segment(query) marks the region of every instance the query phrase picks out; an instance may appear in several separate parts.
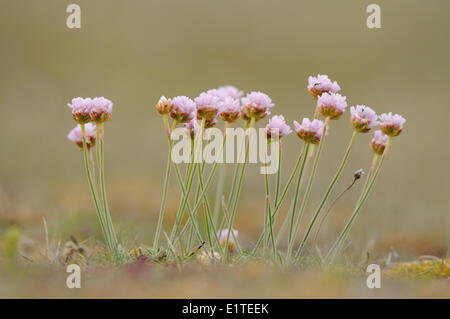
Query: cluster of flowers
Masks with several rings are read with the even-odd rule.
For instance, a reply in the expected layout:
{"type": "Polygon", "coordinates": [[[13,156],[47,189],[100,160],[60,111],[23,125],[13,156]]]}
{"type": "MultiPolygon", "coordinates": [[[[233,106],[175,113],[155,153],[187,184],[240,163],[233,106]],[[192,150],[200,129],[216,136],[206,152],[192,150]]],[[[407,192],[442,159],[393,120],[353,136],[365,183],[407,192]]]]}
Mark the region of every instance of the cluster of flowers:
{"type": "Polygon", "coordinates": [[[113,107],[113,103],[110,100],[103,97],[87,98],[76,97],[72,99],[72,102],[68,105],[72,112],[72,117],[78,124],[68,133],[67,138],[83,150],[84,156],[85,167],[90,188],[102,233],[112,257],[116,259],[120,257],[121,253],[121,248],[112,220],[108,205],[104,177],[104,151],[103,147],[104,141],[104,123],[110,120],[113,107]],[[92,174],[95,164],[90,151],[95,145],[97,148],[97,166],[98,174],[92,174]],[[99,196],[95,185],[100,185],[101,196],[99,196]],[[94,180],[96,175],[99,179],[98,184],[94,180]]]}
{"type": "MultiPolygon", "coordinates": [[[[277,178],[277,189],[274,203],[266,203],[265,225],[263,232],[254,249],[255,252],[263,241],[265,253],[271,239],[274,258],[276,255],[276,244],[273,238],[273,225],[275,216],[299,167],[300,160],[303,159],[290,216],[290,228],[287,257],[289,259],[303,213],[315,175],[320,153],[330,120],[339,120],[347,108],[347,98],[339,93],[341,89],[336,81],[332,82],[327,75],[319,75],[315,77],[309,77],[307,89],[316,101],[316,107],[313,119],[303,118],[301,122],[293,121],[294,129],[299,138],[305,142],[298,161],[284,190],[279,197],[279,174],[277,178]],[[313,151],[315,145],[318,148],[306,193],[299,212],[296,211],[300,184],[307,158],[308,150],[313,151]],[[319,119],[320,114],[325,120],[319,119]]],[[[185,96],[179,96],[169,99],[162,97],[156,105],[158,112],[163,115],[166,130],[171,133],[167,119],[169,115],[173,120],[172,129],[179,123],[184,123],[188,135],[194,138],[198,130],[215,126],[218,118],[222,119],[227,127],[241,117],[244,121],[244,128],[253,127],[256,122],[268,116],[274,104],[267,94],[260,92],[251,92],[242,98],[243,92],[232,86],[227,86],[205,91],[193,100],[185,96]]],[[[364,202],[373,184],[377,157],[385,154],[391,137],[397,136],[402,132],[405,119],[399,115],[390,113],[378,115],[367,105],[357,105],[350,108],[350,121],[353,128],[353,135],[342,162],[309,225],[308,230],[297,251],[296,258],[300,256],[312,228],[342,171],[354,142],[357,133],[367,133],[379,125],[380,129],[376,131],[370,145],[375,155],[371,169],[356,210],[356,215],[364,202]]],[[[231,215],[227,223],[228,227],[223,229],[223,222],[217,231],[212,218],[206,221],[208,232],[217,233],[217,241],[221,246],[240,250],[236,234],[227,230],[232,229],[241,186],[240,182],[246,163],[240,168],[236,165],[233,183],[230,191],[228,204],[223,207],[225,211],[230,210],[231,215]]],[[[268,139],[275,137],[281,138],[293,132],[282,115],[276,115],[271,118],[266,126],[266,134],[268,139]]],[[[198,197],[189,222],[194,224],[196,209],[203,200],[208,208],[207,197],[198,197]]],[[[164,200],[160,212],[160,217],[153,247],[156,247],[164,213],[164,200]]],[[[184,181],[179,181],[185,197],[189,196],[189,177],[184,181]]],[[[186,205],[181,204],[186,200],[182,199],[177,216],[182,215],[186,205]]],[[[213,250],[214,242],[210,237],[211,256],[217,256],[213,250]]],[[[354,218],[346,225],[345,236],[353,222],[354,218]]],[[[344,239],[341,235],[338,239],[339,246],[344,239]]],[[[177,232],[178,226],[174,226],[173,231],[177,232]]],[[[266,189],[266,199],[270,192],[266,189]]],[[[199,233],[199,241],[203,240],[199,233]]],[[[208,183],[203,192],[207,191],[208,183]]],[[[221,197],[221,192],[215,195],[221,197]]],[[[226,254],[228,249],[223,249],[226,254]]],[[[222,219],[227,220],[226,216],[222,219]]]]}
{"type": "MultiPolygon", "coordinates": [[[[177,164],[171,161],[170,152],[172,147],[171,134],[178,124],[183,124],[187,135],[194,139],[206,129],[216,126],[219,119],[225,122],[225,129],[242,118],[244,129],[253,128],[257,122],[269,116],[274,104],[267,94],[254,91],[247,94],[232,86],[224,86],[203,92],[193,99],[186,96],[167,98],[162,96],[156,104],[156,109],[162,116],[169,143],[169,155],[161,204],[153,245],[155,253],[161,249],[159,243],[164,217],[171,167],[175,167],[178,182],[182,194],[170,236],[165,233],[167,241],[167,251],[175,256],[191,256],[192,238],[196,237],[204,250],[201,258],[211,260],[228,260],[234,251],[242,252],[238,239],[238,232],[233,228],[246,162],[236,164],[227,202],[218,200],[223,198],[224,173],[219,178],[213,215],[207,192],[218,163],[214,163],[207,178],[203,180],[205,163],[191,162],[187,164],[184,181],[177,164]],[[200,207],[205,208],[205,231],[200,231],[198,213],[200,207]],[[194,200],[190,198],[194,175],[198,173],[197,191],[194,200]],[[188,243],[182,240],[189,230],[188,243]],[[183,223],[186,211],[189,218],[183,223]]],[[[263,255],[269,255],[271,246],[274,260],[283,259],[278,251],[274,233],[275,218],[295,177],[299,171],[290,213],[286,215],[285,224],[290,226],[285,261],[299,261],[312,229],[342,172],[358,133],[368,133],[378,126],[370,143],[374,156],[367,179],[353,213],[325,259],[330,263],[339,251],[356,217],[372,188],[388,150],[391,139],[402,132],[405,119],[398,114],[386,113],[379,115],[367,105],[350,106],[350,121],[353,133],[343,159],[309,224],[295,255],[292,254],[302,216],[317,172],[318,162],[330,121],[341,119],[347,107],[347,98],[339,93],[341,89],[336,81],[331,81],[328,76],[320,74],[316,77],[309,77],[307,89],[316,102],[313,118],[303,118],[301,122],[293,121],[294,132],[304,142],[297,161],[284,188],[280,188],[280,175],[278,170],[275,195],[272,199],[266,174],[266,209],[262,233],[253,249],[253,253],[259,252],[259,245],[263,243],[263,255]],[[300,209],[297,209],[303,172],[311,159],[313,164],[300,209]]],[[[103,177],[103,123],[111,118],[112,102],[102,98],[74,98],[71,105],[73,118],[79,125],[69,133],[68,138],[84,150],[86,170],[101,226],[110,249],[117,254],[119,245],[112,223],[107,203],[103,177]],[[98,200],[90,170],[89,151],[95,144],[96,140],[100,141],[97,155],[100,174],[102,201],[98,200]]],[[[265,127],[268,141],[275,137],[280,139],[293,132],[282,115],[274,115],[265,127]]]]}

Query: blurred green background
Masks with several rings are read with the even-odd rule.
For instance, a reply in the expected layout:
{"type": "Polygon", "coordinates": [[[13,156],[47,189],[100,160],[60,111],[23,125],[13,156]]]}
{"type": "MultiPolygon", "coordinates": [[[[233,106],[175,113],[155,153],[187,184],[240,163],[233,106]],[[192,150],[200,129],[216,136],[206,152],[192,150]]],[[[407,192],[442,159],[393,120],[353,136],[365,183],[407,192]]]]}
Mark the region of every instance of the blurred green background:
{"type": "MultiPolygon", "coordinates": [[[[0,21],[0,232],[16,223],[28,237],[42,241],[42,217],[46,217],[51,235],[66,240],[71,233],[83,239],[98,233],[94,210],[85,178],[81,152],[65,137],[74,124],[67,103],[76,96],[106,96],[114,102],[113,118],[106,126],[106,178],[113,216],[125,238],[150,245],[159,208],[167,148],[161,118],[153,107],[160,96],[188,95],[193,98],[202,91],[222,85],[234,85],[245,91],[259,90],[268,94],[276,105],[272,114],[283,114],[290,122],[312,115],[315,103],[306,90],[307,76],[323,73],[338,81],[350,104],[367,104],[379,113],[393,111],[407,118],[404,134],[394,139],[391,151],[371,196],[350,235],[355,248],[378,247],[382,253],[393,247],[415,255],[426,254],[444,255],[448,249],[450,218],[449,213],[448,132],[450,69],[449,65],[450,1],[375,1],[381,6],[382,29],[366,28],[366,6],[374,1],[205,1],[120,1],[116,0],[76,1],[81,7],[81,29],[68,29],[66,8],[72,1],[51,0],[31,1],[1,0],[0,21]]],[[[244,242],[254,239],[263,226],[263,176],[258,173],[259,164],[250,166],[247,172],[236,225],[244,242]]],[[[325,146],[307,214],[311,214],[336,170],[351,134],[347,112],[343,119],[333,122],[325,146]]],[[[339,201],[321,233],[320,242],[326,246],[333,240],[350,214],[359,192],[356,187],[339,201]]],[[[332,197],[349,184],[356,169],[369,167],[372,154],[368,146],[371,134],[358,136],[351,158],[332,197]]],[[[301,146],[300,140],[292,134],[284,140],[284,180],[294,163],[301,146]]],[[[178,187],[174,178],[170,187],[168,214],[173,214],[179,199],[178,187]]],[[[267,123],[266,119],[258,123],[261,127],[267,123]]],[[[232,172],[232,166],[227,164],[227,172],[232,172]]]]}

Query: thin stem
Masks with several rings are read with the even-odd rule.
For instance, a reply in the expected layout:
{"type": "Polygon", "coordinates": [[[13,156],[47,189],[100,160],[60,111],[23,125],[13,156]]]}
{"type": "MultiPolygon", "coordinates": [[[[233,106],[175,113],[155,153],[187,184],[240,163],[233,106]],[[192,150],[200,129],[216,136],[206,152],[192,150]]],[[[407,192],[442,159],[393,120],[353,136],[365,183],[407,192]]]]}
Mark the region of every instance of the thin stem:
{"type": "MultiPolygon", "coordinates": [[[[357,130],[354,130],[348,146],[343,159],[325,194],[320,202],[319,206],[314,214],[300,245],[298,249],[296,255],[296,259],[300,256],[313,227],[322,209],[342,172],[343,168],[344,168],[355,140],[357,134],[357,130]]],[[[319,148],[317,158],[321,149],[322,145],[319,145],[319,148]]],[[[323,137],[320,143],[322,144],[323,137]]]]}
{"type": "Polygon", "coordinates": [[[103,123],[99,123],[98,126],[100,138],[99,142],[100,152],[100,183],[102,195],[102,199],[104,207],[104,211],[108,228],[109,228],[110,233],[114,250],[117,258],[119,252],[118,249],[119,242],[118,241],[117,235],[115,231],[110,213],[106,192],[105,180],[104,175],[104,128],[103,123]]]}
{"type": "MultiPolygon", "coordinates": [[[[331,264],[334,260],[342,246],[342,244],[345,240],[357,216],[359,211],[364,204],[370,192],[381,169],[383,163],[387,154],[391,141],[391,137],[389,137],[383,154],[376,170],[375,174],[372,179],[367,189],[363,189],[361,200],[359,200],[349,220],[341,233],[338,238],[335,242],[327,255],[325,259],[327,263],[331,264]]],[[[376,157],[374,157],[372,164],[372,168],[374,162],[376,157]]]]}
{"type": "MultiPolygon", "coordinates": [[[[295,166],[282,193],[280,199],[276,205],[275,206],[274,211],[272,215],[272,219],[274,219],[284,199],[293,180],[300,165],[302,159],[305,152],[306,147],[307,143],[304,143],[301,150],[295,166]]],[[[263,239],[263,233],[262,233],[259,238],[253,250],[253,253],[255,253],[263,239]]]]}
{"type": "Polygon", "coordinates": [[[153,248],[154,250],[157,248],[158,244],[163,221],[164,217],[165,207],[169,182],[171,163],[171,147],[169,147],[168,157],[164,183],[162,199],[160,209],[157,226],[153,244],[153,248]]]}
{"type": "Polygon", "coordinates": [[[278,201],[280,188],[281,169],[282,151],[282,147],[281,140],[279,140],[279,150],[278,167],[276,181],[276,187],[275,194],[274,205],[276,205],[278,201]]]}
{"type": "Polygon", "coordinates": [[[85,128],[84,124],[80,124],[81,130],[82,131],[83,149],[85,167],[89,185],[94,202],[101,229],[107,245],[111,254],[113,251],[112,246],[105,224],[104,218],[99,201],[97,197],[98,196],[95,188],[90,170],[88,157],[89,158],[87,145],[86,140],[85,128]]]}
{"type": "Polygon", "coordinates": [[[295,216],[297,208],[297,204],[300,191],[301,183],[305,166],[310,145],[311,144],[307,144],[304,157],[303,158],[298,178],[294,197],[291,212],[290,225],[288,239],[288,250],[287,257],[289,258],[291,254],[292,248],[293,243],[294,239],[293,235],[294,231],[294,224],[295,216]]]}
{"type": "MultiPolygon", "coordinates": [[[[273,221],[270,204],[270,189],[269,182],[268,178],[267,165],[265,165],[265,181],[266,203],[266,217],[267,221],[265,221],[264,232],[265,234],[266,232],[266,227],[268,221],[269,225],[269,232],[270,230],[269,237],[271,238],[272,242],[272,246],[274,258],[276,258],[276,251],[277,249],[274,237],[273,228],[273,221]]],[[[265,163],[267,163],[267,150],[266,148],[265,159],[265,163]]],[[[278,162],[278,170],[280,166],[280,162],[278,162]]],[[[270,143],[269,139],[268,141],[268,145],[270,143]]],[[[267,239],[264,240],[267,241],[267,239]]]]}
{"type": "MultiPolygon", "coordinates": [[[[242,168],[239,179],[235,198],[234,203],[232,207],[232,211],[229,225],[228,229],[228,233],[225,246],[226,247],[225,252],[226,257],[229,257],[228,256],[228,250],[227,248],[229,244],[230,235],[233,231],[233,226],[237,208],[237,204],[239,199],[241,190],[242,182],[243,177],[246,166],[248,155],[249,147],[249,143],[248,143],[246,148],[245,155],[244,164],[243,162],[242,168]]],[[[252,129],[254,126],[256,121],[255,117],[252,117],[250,121],[249,127],[252,129]]],[[[236,241],[236,247],[240,253],[240,249],[238,241],[236,241]]]]}
{"type": "MultiPolygon", "coordinates": [[[[231,207],[230,206],[234,197],[235,192],[236,184],[238,178],[240,166],[241,163],[238,162],[235,167],[234,175],[232,185],[232,189],[229,195],[229,197],[227,203],[227,207],[231,207]]],[[[239,150],[238,155],[239,153],[238,159],[242,158],[241,157],[242,152],[244,149],[245,143],[245,139],[242,145],[241,143],[239,150]]],[[[247,120],[244,125],[244,130],[245,132],[248,127],[249,122],[247,120]]]]}

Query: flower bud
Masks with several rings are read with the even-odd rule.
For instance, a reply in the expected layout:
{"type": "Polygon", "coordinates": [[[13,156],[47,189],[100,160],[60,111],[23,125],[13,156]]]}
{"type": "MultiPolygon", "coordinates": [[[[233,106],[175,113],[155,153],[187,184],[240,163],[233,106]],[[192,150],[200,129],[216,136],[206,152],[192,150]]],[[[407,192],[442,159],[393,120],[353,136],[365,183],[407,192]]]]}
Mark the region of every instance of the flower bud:
{"type": "Polygon", "coordinates": [[[387,113],[389,114],[384,113],[380,115],[380,128],[383,133],[389,136],[393,137],[397,136],[402,132],[403,128],[403,126],[406,121],[401,115],[397,114],[393,115],[392,112],[387,113]]]}
{"type": "Polygon", "coordinates": [[[161,96],[156,106],[157,111],[162,115],[167,114],[171,112],[173,108],[173,105],[170,100],[168,100],[165,96],[161,96]]]}
{"type": "Polygon", "coordinates": [[[301,125],[296,121],[292,122],[294,123],[295,130],[298,136],[307,143],[314,144],[318,144],[321,140],[324,127],[324,123],[320,120],[315,119],[311,122],[308,118],[304,118],[301,125]]]}
{"type": "MultiPolygon", "coordinates": [[[[238,233],[238,231],[237,230],[233,230],[234,236],[231,234],[229,235],[228,244],[228,251],[230,252],[234,251],[235,246],[236,244],[234,238],[235,236],[237,239],[238,233]]],[[[225,250],[226,243],[228,236],[229,230],[227,229],[223,229],[219,235],[219,240],[221,245],[225,250]]]]}
{"type": "Polygon", "coordinates": [[[381,155],[383,154],[387,144],[388,140],[388,136],[383,134],[381,130],[378,130],[374,132],[374,138],[370,141],[370,146],[372,150],[375,154],[381,155]]]}

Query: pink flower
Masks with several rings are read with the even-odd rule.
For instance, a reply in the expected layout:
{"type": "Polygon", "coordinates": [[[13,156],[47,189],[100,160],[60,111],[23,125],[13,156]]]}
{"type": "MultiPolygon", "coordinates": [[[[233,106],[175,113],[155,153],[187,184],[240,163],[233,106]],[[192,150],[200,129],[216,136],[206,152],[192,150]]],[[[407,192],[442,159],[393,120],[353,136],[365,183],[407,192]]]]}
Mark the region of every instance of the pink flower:
{"type": "Polygon", "coordinates": [[[161,96],[157,104],[156,103],[156,108],[157,110],[161,115],[170,113],[172,111],[173,107],[173,105],[171,101],[164,96],[161,96]]]}
{"type": "Polygon", "coordinates": [[[341,90],[341,89],[337,82],[336,81],[332,82],[328,77],[327,75],[323,75],[319,74],[315,77],[309,76],[308,81],[308,87],[307,85],[308,90],[313,97],[317,99],[320,96],[324,93],[336,93],[341,90]]]}
{"type": "Polygon", "coordinates": [[[189,98],[185,96],[178,96],[171,99],[173,106],[172,110],[169,115],[176,121],[180,123],[185,123],[191,121],[196,115],[196,104],[189,98]]]}
{"type": "Polygon", "coordinates": [[[330,119],[335,120],[339,119],[344,112],[347,106],[346,97],[341,95],[337,93],[324,93],[318,98],[317,105],[318,109],[321,114],[325,117],[330,117],[330,119]]]}
{"type": "Polygon", "coordinates": [[[238,99],[234,99],[230,97],[227,97],[227,98],[220,102],[220,111],[219,115],[223,121],[230,123],[234,122],[239,119],[240,115],[241,109],[240,103],[238,99]]]}
{"type": "Polygon", "coordinates": [[[254,91],[249,93],[246,97],[242,98],[242,106],[243,104],[242,111],[243,117],[247,119],[254,117],[256,121],[265,117],[270,114],[269,109],[273,107],[274,105],[271,100],[269,96],[261,92],[256,92],[254,91]]]}
{"type": "Polygon", "coordinates": [[[72,110],[72,116],[76,122],[82,124],[87,123],[91,121],[90,112],[90,111],[92,104],[92,99],[90,98],[84,98],[78,97],[72,99],[72,103],[71,104],[67,104],[72,110]]]}
{"type": "Polygon", "coordinates": [[[351,122],[355,130],[359,132],[366,133],[370,131],[374,127],[379,124],[377,120],[378,116],[370,107],[363,105],[357,105],[356,108],[352,106],[350,110],[351,110],[351,122]]]}
{"type": "Polygon", "coordinates": [[[295,130],[298,136],[307,143],[314,144],[318,144],[322,137],[324,126],[324,122],[320,120],[315,119],[312,121],[309,120],[309,118],[304,118],[301,125],[296,121],[292,122],[294,123],[295,130]]]}
{"type": "Polygon", "coordinates": [[[198,123],[196,118],[193,118],[192,120],[187,123],[184,124],[185,130],[186,130],[186,134],[190,136],[192,139],[196,136],[195,135],[200,127],[200,126],[198,123]]]}
{"type": "Polygon", "coordinates": [[[388,140],[388,136],[383,134],[381,130],[376,130],[374,133],[374,138],[370,141],[370,146],[373,152],[379,155],[383,154],[387,144],[388,140]]]}
{"type": "Polygon", "coordinates": [[[209,94],[211,94],[217,97],[222,101],[228,98],[237,99],[239,99],[243,94],[243,92],[238,90],[236,87],[228,85],[229,86],[222,86],[216,89],[211,89],[206,92],[209,94]]]}
{"type": "Polygon", "coordinates": [[[90,113],[91,121],[99,123],[107,121],[110,119],[113,106],[113,104],[110,100],[103,97],[96,97],[92,100],[91,104],[90,113]]]}
{"type": "MultiPolygon", "coordinates": [[[[88,149],[89,149],[95,145],[96,137],[96,128],[95,124],[89,123],[88,123],[84,125],[85,129],[86,139],[86,145],[88,149]]],[[[81,126],[79,123],[76,127],[71,130],[67,136],[68,139],[73,142],[81,148],[83,148],[83,143],[81,126]]]]}
{"type": "Polygon", "coordinates": [[[218,91],[233,99],[239,99],[243,94],[244,93],[236,88],[236,87],[229,85],[225,86],[222,86],[218,88],[218,91]]]}
{"type": "Polygon", "coordinates": [[[206,120],[210,120],[216,117],[218,112],[219,112],[219,98],[215,95],[203,92],[199,96],[194,99],[197,109],[197,118],[200,119],[205,118],[206,120]]]}
{"type": "Polygon", "coordinates": [[[380,128],[383,133],[389,136],[393,137],[397,136],[402,132],[403,128],[403,126],[406,121],[401,115],[397,114],[393,115],[392,112],[387,113],[389,114],[384,113],[380,115],[380,128]]]}
{"type": "MultiPolygon", "coordinates": [[[[231,234],[229,235],[228,244],[228,249],[230,252],[234,250],[236,244],[234,238],[235,236],[237,239],[238,233],[238,231],[237,230],[233,230],[234,236],[233,238],[233,234],[231,234]]],[[[225,229],[222,230],[219,235],[219,240],[223,248],[225,248],[225,247],[229,232],[229,230],[225,228],[225,229]]]]}
{"type": "Polygon", "coordinates": [[[269,122],[266,127],[266,133],[268,138],[270,138],[273,136],[277,136],[280,138],[291,133],[292,132],[291,128],[287,125],[285,121],[284,116],[280,115],[278,116],[273,116],[269,121],[269,122]]]}

